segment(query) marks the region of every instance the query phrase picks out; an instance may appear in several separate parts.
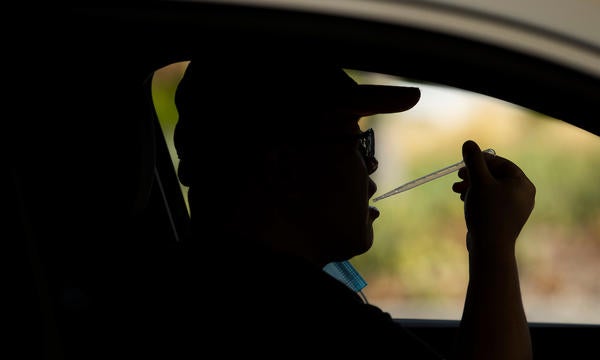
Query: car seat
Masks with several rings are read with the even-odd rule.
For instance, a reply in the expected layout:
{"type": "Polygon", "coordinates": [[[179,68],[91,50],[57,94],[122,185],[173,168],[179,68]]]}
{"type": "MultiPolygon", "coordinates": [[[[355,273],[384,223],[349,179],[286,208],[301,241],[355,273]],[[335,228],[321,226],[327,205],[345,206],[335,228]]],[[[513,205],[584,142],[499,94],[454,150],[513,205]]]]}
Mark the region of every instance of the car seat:
{"type": "MultiPolygon", "coordinates": [[[[176,219],[169,215],[168,191],[179,191],[179,186],[165,186],[163,182],[176,180],[158,124],[151,96],[151,76],[143,82],[128,78],[127,70],[112,66],[101,69],[69,63],[69,68],[55,68],[56,73],[71,74],[64,77],[69,86],[63,97],[69,101],[57,110],[57,89],[45,82],[31,85],[38,92],[30,97],[37,105],[23,110],[21,122],[15,130],[15,144],[20,150],[11,157],[7,207],[11,227],[6,229],[10,247],[6,253],[14,256],[14,301],[22,309],[13,331],[25,345],[18,350],[28,358],[87,359],[108,355],[106,349],[126,344],[125,333],[119,329],[120,317],[127,316],[126,309],[142,300],[137,291],[148,285],[153,261],[158,261],[165,267],[164,249],[172,246],[177,239],[173,224],[179,221],[179,227],[185,227],[186,213],[176,219]],[[157,145],[163,146],[158,152],[157,145]]],[[[46,72],[42,71],[36,80],[42,79],[46,72]]]]}

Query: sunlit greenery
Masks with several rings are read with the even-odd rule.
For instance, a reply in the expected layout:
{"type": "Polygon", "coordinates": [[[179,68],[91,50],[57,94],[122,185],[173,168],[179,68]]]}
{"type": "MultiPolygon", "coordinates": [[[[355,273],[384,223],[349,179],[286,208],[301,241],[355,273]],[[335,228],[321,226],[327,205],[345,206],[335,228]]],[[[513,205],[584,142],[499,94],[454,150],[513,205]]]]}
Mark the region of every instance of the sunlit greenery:
{"type": "MultiPolygon", "coordinates": [[[[358,82],[389,83],[419,86],[422,92],[421,102],[405,113],[380,115],[362,119],[361,126],[374,128],[376,135],[376,154],[380,162],[379,170],[373,175],[381,194],[405,182],[461,160],[461,144],[468,139],[476,140],[483,148],[492,147],[501,156],[511,159],[524,169],[537,188],[536,207],[517,244],[519,267],[526,311],[530,320],[600,323],[600,177],[600,138],[564,123],[492,98],[463,91],[425,84],[417,84],[380,75],[348,71],[358,82]]],[[[376,203],[382,215],[375,222],[375,242],[370,252],[351,260],[370,285],[364,290],[370,302],[380,305],[397,317],[459,318],[467,280],[467,260],[462,202],[451,190],[452,183],[458,180],[455,173],[376,203]],[[424,309],[414,304],[427,304],[424,309]]],[[[157,109],[170,147],[173,127],[178,115],[173,103],[173,92],[185,64],[179,64],[157,74],[155,92],[157,109]]]]}

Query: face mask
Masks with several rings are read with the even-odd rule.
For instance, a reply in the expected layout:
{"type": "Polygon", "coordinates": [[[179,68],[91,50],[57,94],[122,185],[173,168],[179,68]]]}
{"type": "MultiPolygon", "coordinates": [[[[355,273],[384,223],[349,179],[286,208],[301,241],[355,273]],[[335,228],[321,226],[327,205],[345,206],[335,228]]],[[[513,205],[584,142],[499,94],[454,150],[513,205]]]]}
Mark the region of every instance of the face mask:
{"type": "MultiPolygon", "coordinates": [[[[368,284],[366,282],[356,270],[349,261],[342,261],[340,262],[332,262],[326,265],[323,269],[328,274],[344,284],[349,288],[354,291],[362,294],[361,290],[368,284]]],[[[366,303],[366,300],[363,295],[363,299],[366,303]]]]}

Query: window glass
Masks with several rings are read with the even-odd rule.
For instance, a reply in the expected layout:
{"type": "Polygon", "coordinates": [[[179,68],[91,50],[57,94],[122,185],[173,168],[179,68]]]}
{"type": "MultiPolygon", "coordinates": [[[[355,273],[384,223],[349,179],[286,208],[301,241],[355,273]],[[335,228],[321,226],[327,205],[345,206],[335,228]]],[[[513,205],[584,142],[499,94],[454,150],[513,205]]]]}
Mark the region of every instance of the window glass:
{"type": "MultiPolygon", "coordinates": [[[[358,83],[396,84],[420,87],[422,95],[420,102],[412,109],[402,113],[377,115],[361,119],[361,128],[374,128],[379,169],[372,175],[378,186],[377,196],[406,182],[461,160],[461,144],[468,139],[476,140],[483,148],[493,148],[498,154],[514,161],[525,171],[537,187],[536,206],[517,243],[517,253],[523,298],[528,321],[600,324],[600,179],[600,138],[563,122],[491,97],[434,84],[417,83],[385,75],[347,70],[358,83]]],[[[370,251],[350,261],[369,283],[363,291],[370,303],[380,306],[397,318],[442,319],[460,319],[468,278],[463,203],[450,187],[459,178],[453,173],[408,191],[374,203],[382,214],[375,222],[375,243],[370,251]]],[[[172,132],[177,116],[173,101],[173,92],[187,63],[178,63],[157,72],[154,79],[154,97],[159,118],[175,164],[177,160],[172,143],[172,132]]]]}

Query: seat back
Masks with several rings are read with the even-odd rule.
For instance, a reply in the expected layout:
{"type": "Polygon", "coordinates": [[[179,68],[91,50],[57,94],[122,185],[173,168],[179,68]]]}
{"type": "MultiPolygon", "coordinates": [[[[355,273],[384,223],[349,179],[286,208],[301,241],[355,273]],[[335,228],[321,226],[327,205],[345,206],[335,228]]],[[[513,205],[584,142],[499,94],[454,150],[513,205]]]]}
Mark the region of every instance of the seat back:
{"type": "Polygon", "coordinates": [[[9,252],[20,256],[18,286],[27,288],[29,296],[20,302],[29,305],[29,330],[23,334],[28,343],[42,345],[26,347],[33,350],[32,358],[88,358],[95,342],[112,331],[108,322],[130,291],[128,283],[144,270],[150,253],[156,253],[157,247],[145,237],[154,232],[146,226],[162,227],[164,223],[148,221],[151,217],[160,217],[152,212],[156,189],[156,125],[149,113],[151,102],[150,82],[137,81],[127,74],[127,70],[112,66],[101,69],[74,64],[55,65],[52,74],[62,74],[61,82],[70,84],[63,97],[70,100],[57,114],[48,117],[48,112],[56,111],[57,91],[47,80],[48,73],[40,71],[30,85],[29,103],[38,105],[23,109],[15,135],[15,148],[21,149],[12,158],[11,177],[13,196],[9,211],[14,217],[14,247],[9,252]]]}

